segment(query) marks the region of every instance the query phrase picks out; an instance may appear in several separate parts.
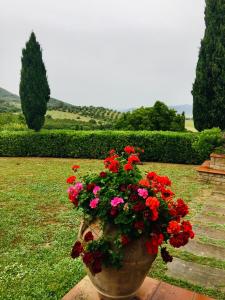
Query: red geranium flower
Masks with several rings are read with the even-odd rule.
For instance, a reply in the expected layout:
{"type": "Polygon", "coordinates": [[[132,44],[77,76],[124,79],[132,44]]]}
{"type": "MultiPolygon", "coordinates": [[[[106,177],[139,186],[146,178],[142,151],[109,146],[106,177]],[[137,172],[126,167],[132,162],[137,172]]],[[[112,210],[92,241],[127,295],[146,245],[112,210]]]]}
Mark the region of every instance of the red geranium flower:
{"type": "Polygon", "coordinates": [[[139,202],[133,206],[133,211],[138,212],[145,210],[146,207],[144,203],[140,202],[139,202]]]}
{"type": "Polygon", "coordinates": [[[167,247],[163,247],[162,249],[161,247],[161,256],[163,260],[165,263],[172,262],[173,258],[169,253],[166,248],[167,247]]]}
{"type": "Polygon", "coordinates": [[[96,259],[93,263],[91,268],[93,273],[96,274],[101,272],[102,270],[102,260],[100,259],[96,259]]]}
{"type": "Polygon", "coordinates": [[[161,234],[152,234],[150,241],[148,241],[146,242],[146,246],[148,253],[153,255],[158,253],[158,246],[161,245],[164,239],[163,235],[161,234]]]}
{"type": "Polygon", "coordinates": [[[83,251],[84,250],[82,245],[80,241],[76,241],[72,249],[71,253],[71,257],[74,258],[79,257],[79,256],[83,251]]]}
{"type": "Polygon", "coordinates": [[[174,194],[171,190],[163,188],[161,190],[161,196],[163,200],[170,200],[174,195],[174,194]]]}
{"type": "Polygon", "coordinates": [[[107,173],[105,172],[100,172],[99,176],[102,178],[106,178],[107,177],[107,173]]]}
{"type": "Polygon", "coordinates": [[[88,183],[86,187],[87,191],[92,192],[94,188],[96,185],[95,183],[89,183],[89,185],[88,183]]]}
{"type": "Polygon", "coordinates": [[[116,153],[115,149],[111,149],[109,152],[110,156],[112,156],[116,153]]]}
{"type": "Polygon", "coordinates": [[[146,204],[147,208],[148,206],[151,211],[151,219],[152,221],[156,221],[158,218],[158,208],[160,204],[159,200],[155,197],[148,197],[146,200],[146,204]]]}
{"type": "Polygon", "coordinates": [[[134,223],[134,227],[135,229],[143,231],[144,229],[144,222],[142,221],[137,221],[134,223]]]}
{"type": "Polygon", "coordinates": [[[144,187],[150,187],[150,184],[148,180],[146,179],[141,179],[139,182],[140,185],[144,187]]]}
{"type": "Polygon", "coordinates": [[[129,163],[128,163],[124,165],[124,170],[127,171],[133,170],[133,166],[129,163]]]}
{"type": "Polygon", "coordinates": [[[127,235],[122,235],[120,241],[121,239],[121,244],[124,245],[128,244],[130,240],[129,239],[127,235]]]}
{"type": "Polygon", "coordinates": [[[147,174],[147,178],[150,180],[154,180],[157,176],[158,175],[154,172],[150,172],[147,174]]]}
{"type": "Polygon", "coordinates": [[[73,171],[78,171],[76,170],[80,168],[80,166],[78,165],[73,165],[72,168],[73,171]]]}
{"type": "Polygon", "coordinates": [[[180,232],[181,228],[180,224],[178,222],[174,221],[170,221],[169,224],[169,226],[167,228],[167,232],[170,234],[178,234],[180,232]]]}
{"type": "Polygon", "coordinates": [[[128,154],[135,153],[135,148],[132,146],[126,146],[124,149],[124,151],[128,154]]]}
{"type": "Polygon", "coordinates": [[[94,258],[93,259],[93,254],[90,252],[85,252],[82,258],[84,263],[87,265],[90,265],[92,262],[94,258]]]}
{"type": "Polygon", "coordinates": [[[180,233],[179,233],[171,237],[169,241],[170,243],[173,247],[178,248],[182,246],[184,246],[188,243],[189,235],[190,234],[182,232],[180,233]]]}
{"type": "Polygon", "coordinates": [[[112,207],[110,211],[110,215],[113,217],[116,217],[118,214],[118,209],[116,207],[112,207]]]}
{"type": "Polygon", "coordinates": [[[136,155],[130,155],[132,156],[128,157],[128,163],[133,164],[141,162],[140,161],[139,157],[136,155]]]}
{"type": "Polygon", "coordinates": [[[85,242],[88,242],[93,240],[94,239],[93,235],[91,231],[89,231],[85,234],[84,238],[85,242]]]}
{"type": "Polygon", "coordinates": [[[177,201],[176,208],[177,215],[181,215],[179,216],[183,217],[187,215],[189,211],[188,207],[182,199],[178,199],[177,201]]]}
{"type": "Polygon", "coordinates": [[[76,176],[71,176],[67,178],[66,182],[69,184],[73,184],[76,180],[76,176]]]}
{"type": "Polygon", "coordinates": [[[137,201],[138,199],[138,195],[136,194],[131,194],[130,196],[130,200],[133,201],[137,201]]]}

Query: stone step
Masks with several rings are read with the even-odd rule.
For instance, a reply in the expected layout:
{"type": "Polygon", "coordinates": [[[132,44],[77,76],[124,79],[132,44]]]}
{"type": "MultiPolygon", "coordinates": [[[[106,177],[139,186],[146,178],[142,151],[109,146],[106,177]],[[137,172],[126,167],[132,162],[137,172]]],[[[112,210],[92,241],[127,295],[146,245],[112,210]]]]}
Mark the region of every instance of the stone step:
{"type": "Polygon", "coordinates": [[[217,195],[225,197],[225,187],[219,187],[215,188],[212,192],[213,197],[214,196],[218,196],[217,195]]]}
{"type": "Polygon", "coordinates": [[[207,203],[206,207],[205,205],[202,211],[205,212],[212,212],[220,215],[225,216],[225,203],[224,201],[224,205],[220,204],[222,206],[218,206],[212,205],[214,204],[208,205],[207,203]]]}
{"type": "MultiPolygon", "coordinates": [[[[225,225],[225,216],[217,215],[208,215],[204,213],[202,213],[200,220],[200,222],[205,224],[212,223],[215,225],[225,225]]],[[[194,223],[198,224],[199,222],[198,218],[197,220],[196,218],[193,223],[196,224],[194,223]]]]}
{"type": "Polygon", "coordinates": [[[223,291],[225,291],[225,270],[223,270],[191,262],[187,262],[183,260],[176,258],[174,258],[172,263],[168,263],[167,268],[168,266],[168,272],[167,270],[166,275],[176,279],[187,281],[195,285],[203,286],[207,288],[214,288],[223,291]]]}
{"type": "Polygon", "coordinates": [[[224,204],[225,202],[225,195],[219,194],[215,195],[211,195],[210,197],[204,198],[206,199],[205,203],[211,205],[224,204]]]}
{"type": "Polygon", "coordinates": [[[190,241],[189,242],[186,246],[181,249],[183,249],[195,255],[200,256],[212,258],[220,260],[225,261],[225,248],[218,246],[210,244],[206,244],[199,241],[195,239],[190,241]]]}
{"type": "Polygon", "coordinates": [[[203,236],[217,240],[225,240],[225,230],[222,230],[211,227],[201,225],[198,225],[194,226],[194,231],[197,237],[199,235],[203,236]]]}

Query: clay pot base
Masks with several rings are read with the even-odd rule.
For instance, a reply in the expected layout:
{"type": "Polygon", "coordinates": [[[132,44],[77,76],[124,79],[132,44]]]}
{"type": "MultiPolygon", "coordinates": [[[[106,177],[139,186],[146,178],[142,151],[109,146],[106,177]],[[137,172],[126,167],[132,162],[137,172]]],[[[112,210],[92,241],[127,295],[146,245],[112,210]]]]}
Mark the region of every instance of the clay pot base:
{"type": "MultiPolygon", "coordinates": [[[[191,300],[189,299],[198,300],[212,300],[214,299],[203,295],[198,294],[194,292],[178,287],[153,279],[146,277],[144,282],[141,287],[137,292],[135,297],[131,298],[133,300],[191,300]]],[[[101,300],[97,292],[88,277],[89,276],[85,276],[82,280],[63,297],[62,300],[101,300]]],[[[114,298],[114,300],[122,300],[117,298],[118,299],[114,298]]]]}
{"type": "MultiPolygon", "coordinates": [[[[91,282],[87,275],[81,281],[62,298],[62,300],[106,300],[110,299],[111,300],[113,298],[100,297],[98,293],[91,282]]],[[[129,298],[115,298],[112,300],[141,300],[150,299],[151,296],[155,291],[160,282],[156,280],[146,277],[146,278],[140,289],[137,291],[136,296],[129,298]]]]}

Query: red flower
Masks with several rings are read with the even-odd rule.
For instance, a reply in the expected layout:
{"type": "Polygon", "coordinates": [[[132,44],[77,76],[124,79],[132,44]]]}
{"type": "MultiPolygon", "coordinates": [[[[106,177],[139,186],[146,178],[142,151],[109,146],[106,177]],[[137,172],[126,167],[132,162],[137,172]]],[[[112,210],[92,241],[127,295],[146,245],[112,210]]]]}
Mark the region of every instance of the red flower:
{"type": "Polygon", "coordinates": [[[80,241],[76,241],[72,249],[71,253],[71,257],[74,258],[79,257],[79,256],[83,251],[84,250],[82,245],[80,241]]]}
{"type": "Polygon", "coordinates": [[[127,235],[122,235],[120,239],[121,241],[121,243],[123,246],[129,243],[130,240],[129,239],[127,235]]]}
{"type": "Polygon", "coordinates": [[[188,243],[189,235],[190,234],[186,233],[181,232],[181,233],[175,235],[171,237],[169,241],[172,246],[176,248],[178,248],[187,244],[188,243]]]}
{"type": "Polygon", "coordinates": [[[130,196],[130,200],[133,201],[137,201],[138,199],[138,195],[136,194],[131,194],[130,196]]]}
{"type": "Polygon", "coordinates": [[[182,199],[178,199],[177,201],[176,208],[177,215],[181,215],[179,216],[183,217],[187,215],[189,211],[188,207],[182,199]]]}
{"type": "Polygon", "coordinates": [[[100,172],[99,176],[102,178],[106,178],[107,177],[107,173],[105,172],[100,172]]]}
{"type": "Polygon", "coordinates": [[[91,231],[89,231],[85,234],[84,238],[85,242],[88,242],[93,240],[94,239],[93,235],[91,231]]]}
{"type": "Polygon", "coordinates": [[[128,187],[129,190],[133,191],[137,191],[138,189],[138,185],[134,184],[129,184],[128,187]]]}
{"type": "Polygon", "coordinates": [[[157,210],[160,204],[159,200],[155,197],[149,197],[146,199],[146,203],[145,203],[148,208],[149,206],[149,210],[150,209],[152,214],[151,219],[152,221],[156,221],[158,218],[158,210],[157,210]]]}
{"type": "Polygon", "coordinates": [[[171,186],[171,182],[169,178],[166,176],[157,176],[157,182],[161,184],[163,186],[171,186]]]}
{"type": "Polygon", "coordinates": [[[124,165],[124,170],[127,171],[133,170],[133,167],[131,163],[128,163],[124,165]]]}
{"type": "Polygon", "coordinates": [[[151,239],[151,240],[146,242],[146,244],[147,252],[152,255],[157,254],[158,252],[158,246],[161,245],[164,239],[163,235],[162,234],[156,235],[158,234],[152,234],[151,239]]]}
{"type": "Polygon", "coordinates": [[[118,214],[118,209],[116,207],[112,207],[110,211],[110,215],[113,217],[116,217],[118,214]]]}
{"type": "Polygon", "coordinates": [[[112,156],[116,153],[115,149],[111,149],[109,152],[110,156],[112,156]]]}
{"type": "Polygon", "coordinates": [[[164,262],[169,263],[167,262],[172,262],[173,258],[169,253],[166,248],[167,247],[163,247],[162,249],[161,247],[161,256],[164,262]]]}
{"type": "Polygon", "coordinates": [[[142,221],[137,221],[134,223],[134,227],[135,229],[143,231],[144,229],[144,222],[142,221]]]}
{"type": "Polygon", "coordinates": [[[80,166],[78,165],[73,165],[72,168],[73,171],[78,171],[76,170],[80,168],[80,166]]]}
{"type": "Polygon", "coordinates": [[[100,259],[104,256],[103,255],[100,251],[97,251],[93,252],[93,255],[94,259],[100,259]]]}
{"type": "Polygon", "coordinates": [[[114,160],[114,162],[113,160],[109,166],[109,170],[114,173],[118,173],[120,165],[118,161],[116,160],[114,160]]]}
{"type": "Polygon", "coordinates": [[[140,185],[144,187],[150,187],[150,184],[148,180],[146,179],[141,179],[139,182],[140,185]]]}
{"type": "Polygon", "coordinates": [[[133,206],[133,211],[138,212],[145,210],[146,207],[144,203],[140,202],[139,202],[133,206]]]}
{"type": "Polygon", "coordinates": [[[194,232],[192,230],[192,226],[190,222],[188,221],[184,221],[181,223],[183,232],[188,233],[190,238],[193,239],[194,237],[194,232]]]}
{"type": "Polygon", "coordinates": [[[88,192],[92,192],[93,190],[96,185],[95,183],[91,183],[87,184],[86,188],[88,192]]]}
{"type": "Polygon", "coordinates": [[[135,148],[132,146],[126,146],[124,149],[124,151],[128,154],[135,153],[135,148]]]}
{"type": "Polygon", "coordinates": [[[178,234],[180,232],[181,228],[180,224],[178,222],[174,221],[170,221],[169,224],[169,226],[167,228],[167,232],[170,234],[178,234]]]}
{"type": "Polygon", "coordinates": [[[93,263],[91,269],[94,274],[100,273],[102,270],[102,260],[100,259],[96,259],[93,263]]]}
{"type": "Polygon", "coordinates": [[[171,190],[163,188],[161,190],[161,196],[163,200],[170,200],[174,195],[174,194],[171,190]]]}
{"type": "Polygon", "coordinates": [[[139,157],[136,155],[130,155],[132,156],[128,157],[128,163],[131,164],[139,163],[140,161],[139,157]]]}
{"type": "Polygon", "coordinates": [[[150,172],[147,174],[147,178],[150,180],[154,180],[157,176],[158,175],[154,172],[150,172]]]}
{"type": "Polygon", "coordinates": [[[83,261],[86,265],[90,265],[92,262],[94,258],[92,253],[90,252],[86,252],[85,254],[84,252],[83,258],[82,256],[83,261]]]}
{"type": "Polygon", "coordinates": [[[76,176],[71,176],[67,178],[66,182],[69,184],[73,184],[76,180],[76,176]]]}

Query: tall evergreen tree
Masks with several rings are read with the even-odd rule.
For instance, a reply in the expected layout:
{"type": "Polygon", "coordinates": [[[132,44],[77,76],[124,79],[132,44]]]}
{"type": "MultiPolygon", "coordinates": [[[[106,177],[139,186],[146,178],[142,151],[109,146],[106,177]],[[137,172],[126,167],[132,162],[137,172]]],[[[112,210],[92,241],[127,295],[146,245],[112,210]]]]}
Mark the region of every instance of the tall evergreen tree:
{"type": "Polygon", "coordinates": [[[194,83],[192,92],[193,96],[193,115],[195,127],[200,131],[208,128],[219,127],[223,130],[225,129],[225,0],[206,0],[205,17],[206,28],[204,37],[202,41],[196,71],[196,78],[194,83]]]}
{"type": "Polygon", "coordinates": [[[45,120],[45,115],[47,108],[47,103],[50,97],[50,90],[47,79],[46,70],[42,58],[42,51],[40,45],[37,41],[34,32],[32,32],[28,41],[25,47],[22,51],[22,56],[21,60],[22,64],[21,74],[20,89],[20,94],[22,110],[26,120],[27,126],[31,129],[38,131],[42,128],[45,120]]]}

